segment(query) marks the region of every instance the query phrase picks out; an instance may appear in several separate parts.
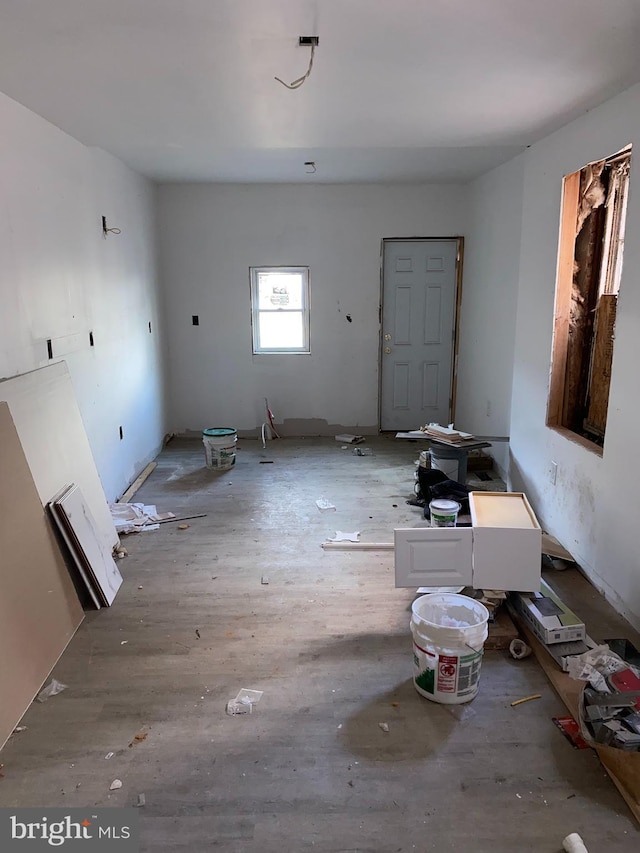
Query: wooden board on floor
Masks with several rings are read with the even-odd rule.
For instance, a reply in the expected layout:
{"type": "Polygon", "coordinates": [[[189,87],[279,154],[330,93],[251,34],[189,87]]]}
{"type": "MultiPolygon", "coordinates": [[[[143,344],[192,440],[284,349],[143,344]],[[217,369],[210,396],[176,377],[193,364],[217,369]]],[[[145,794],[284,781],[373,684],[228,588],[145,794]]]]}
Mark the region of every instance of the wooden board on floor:
{"type": "Polygon", "coordinates": [[[131,499],[157,466],[155,461],[148,464],[134,481],[117,501],[119,503],[129,503],[131,499]]]}
{"type": "Polygon", "coordinates": [[[80,487],[95,520],[101,541],[110,551],[119,541],[111,516],[83,423],[66,363],[60,362],[22,375],[0,381],[0,401],[7,402],[42,504],[44,507],[65,483],[75,483],[80,487]]]}
{"type": "MultiPolygon", "coordinates": [[[[604,745],[595,744],[594,747],[603,766],[623,797],[636,819],[640,822],[640,753],[630,753],[604,745]]],[[[518,625],[526,641],[531,647],[538,662],[556,690],[559,696],[576,721],[580,718],[579,707],[580,699],[584,683],[573,679],[566,673],[561,670],[544,648],[542,644],[522,621],[518,619],[518,625]]]]}
{"type": "Polygon", "coordinates": [[[484,646],[485,650],[499,650],[508,649],[511,642],[519,636],[519,632],[512,620],[504,605],[497,610],[494,622],[488,624],[488,636],[484,646]]]}
{"type": "Polygon", "coordinates": [[[5,743],[54,666],[83,619],[83,613],[72,582],[57,544],[53,530],[43,508],[7,404],[0,402],[0,540],[3,552],[0,575],[0,747],[5,743]]]}

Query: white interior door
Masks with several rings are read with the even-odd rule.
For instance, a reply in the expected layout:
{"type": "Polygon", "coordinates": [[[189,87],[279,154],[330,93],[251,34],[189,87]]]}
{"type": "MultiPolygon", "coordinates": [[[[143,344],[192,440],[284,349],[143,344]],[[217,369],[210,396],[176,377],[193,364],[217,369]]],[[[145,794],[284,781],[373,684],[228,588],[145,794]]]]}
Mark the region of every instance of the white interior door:
{"type": "Polygon", "coordinates": [[[381,400],[381,430],[413,430],[428,422],[449,423],[452,403],[453,359],[456,301],[458,240],[389,240],[384,242],[383,258],[381,400]]]}
{"type": "Polygon", "coordinates": [[[473,575],[472,553],[473,541],[473,528],[425,528],[399,528],[394,530],[395,560],[395,587],[444,586],[463,586],[472,585],[473,575]]]}

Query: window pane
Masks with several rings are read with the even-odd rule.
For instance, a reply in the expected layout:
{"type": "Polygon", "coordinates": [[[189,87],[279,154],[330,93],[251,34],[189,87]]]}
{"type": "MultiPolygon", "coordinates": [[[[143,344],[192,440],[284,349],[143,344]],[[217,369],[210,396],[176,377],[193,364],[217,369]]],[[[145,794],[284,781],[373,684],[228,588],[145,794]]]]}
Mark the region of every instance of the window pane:
{"type": "Polygon", "coordinates": [[[303,322],[303,314],[296,312],[272,312],[260,312],[258,316],[259,330],[259,347],[270,349],[304,348],[303,322]]]}
{"type": "Polygon", "coordinates": [[[300,273],[288,274],[277,272],[261,272],[258,276],[258,307],[260,311],[281,309],[302,310],[303,277],[300,273]]]}

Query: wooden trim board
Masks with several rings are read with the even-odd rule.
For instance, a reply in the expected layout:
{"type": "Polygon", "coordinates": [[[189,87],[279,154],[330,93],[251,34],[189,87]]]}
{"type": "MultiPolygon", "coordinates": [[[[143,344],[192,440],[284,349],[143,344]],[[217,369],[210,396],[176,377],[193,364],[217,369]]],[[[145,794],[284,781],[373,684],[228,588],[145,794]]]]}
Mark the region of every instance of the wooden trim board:
{"type": "Polygon", "coordinates": [[[384,551],[393,551],[395,547],[394,543],[358,542],[341,541],[337,542],[327,541],[320,546],[325,550],[338,550],[342,551],[347,550],[384,551]]]}
{"type": "MultiPolygon", "coordinates": [[[[640,753],[630,753],[600,744],[593,745],[604,768],[618,789],[636,819],[640,822],[640,753]]],[[[516,623],[527,643],[532,649],[537,660],[567,708],[576,721],[580,720],[579,707],[580,697],[584,683],[573,679],[559,668],[557,664],[546,651],[541,643],[523,621],[516,616],[516,623]]]]}
{"type": "Polygon", "coordinates": [[[134,481],[118,500],[117,503],[129,503],[131,499],[143,484],[152,472],[157,467],[157,463],[155,461],[148,464],[134,481]]]}

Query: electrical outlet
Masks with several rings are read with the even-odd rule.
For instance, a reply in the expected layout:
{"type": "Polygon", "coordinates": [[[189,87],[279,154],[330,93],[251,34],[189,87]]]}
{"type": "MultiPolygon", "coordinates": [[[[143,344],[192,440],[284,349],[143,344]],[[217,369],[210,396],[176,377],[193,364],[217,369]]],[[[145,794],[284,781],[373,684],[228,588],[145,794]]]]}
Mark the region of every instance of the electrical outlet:
{"type": "Polygon", "coordinates": [[[552,485],[556,485],[557,473],[557,469],[558,467],[556,461],[551,461],[549,468],[549,480],[552,485]]]}

